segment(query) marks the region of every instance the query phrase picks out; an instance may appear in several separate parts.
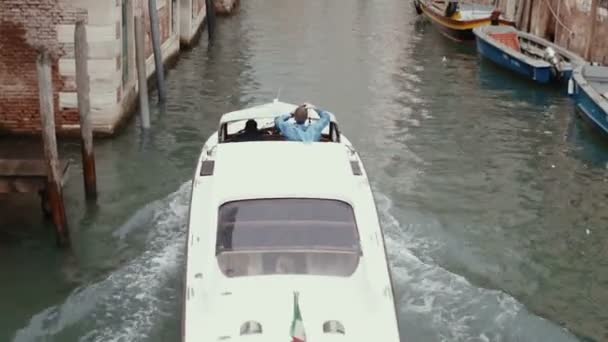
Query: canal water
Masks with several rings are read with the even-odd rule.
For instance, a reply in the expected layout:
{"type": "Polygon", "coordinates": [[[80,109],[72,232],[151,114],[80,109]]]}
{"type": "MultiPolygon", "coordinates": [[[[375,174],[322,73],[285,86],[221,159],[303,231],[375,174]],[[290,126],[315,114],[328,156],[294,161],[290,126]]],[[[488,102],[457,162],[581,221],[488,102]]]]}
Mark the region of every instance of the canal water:
{"type": "MultiPolygon", "coordinates": [[[[198,46],[183,55],[168,76],[169,102],[163,107],[153,107],[151,131],[144,135],[136,118],[115,138],[96,141],[97,170],[100,194],[97,205],[84,205],[78,143],[63,142],[60,154],[77,162],[65,192],[74,248],[69,253],[55,250],[49,226],[38,213],[36,199],[25,196],[0,198],[0,341],[179,341],[180,304],[190,180],[200,148],[224,112],[272,100],[280,92],[281,100],[298,103],[308,101],[337,114],[342,128],[360,152],[370,176],[387,241],[403,341],[608,341],[608,212],[608,143],[575,115],[563,88],[540,87],[511,75],[478,58],[472,45],[458,45],[440,36],[433,27],[416,16],[409,1],[387,0],[243,1],[238,15],[218,22],[216,41],[209,45],[204,36],[198,46]]],[[[32,142],[23,141],[13,152],[25,154],[32,142]]]]}

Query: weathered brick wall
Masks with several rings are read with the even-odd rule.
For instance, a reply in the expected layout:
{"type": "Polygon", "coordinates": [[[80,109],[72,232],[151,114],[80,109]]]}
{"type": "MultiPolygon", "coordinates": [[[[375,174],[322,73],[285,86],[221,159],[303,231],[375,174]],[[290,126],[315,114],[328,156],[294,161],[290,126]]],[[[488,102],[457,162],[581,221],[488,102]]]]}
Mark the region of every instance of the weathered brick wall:
{"type": "MultiPolygon", "coordinates": [[[[53,96],[57,131],[77,129],[79,123],[74,72],[73,31],[77,18],[83,17],[87,22],[87,33],[89,41],[89,70],[91,85],[91,111],[94,128],[106,132],[111,132],[122,116],[130,114],[126,108],[130,108],[126,94],[135,88],[134,51],[132,17],[129,21],[128,38],[122,36],[121,17],[123,0],[101,0],[95,3],[88,0],[0,0],[0,131],[16,133],[34,133],[39,131],[40,127],[36,58],[39,49],[44,48],[51,51],[53,56],[53,96]],[[121,56],[122,38],[127,38],[129,42],[129,70],[127,83],[121,83],[122,60],[121,56]],[[86,18],[87,9],[91,11],[90,23],[86,18]],[[85,7],[79,11],[73,7],[85,7]]],[[[157,0],[163,57],[167,58],[179,48],[176,23],[173,31],[173,21],[179,18],[172,16],[172,0],[157,0]]],[[[148,75],[154,71],[154,66],[148,7],[148,0],[133,0],[130,15],[141,13],[144,17],[146,35],[145,42],[148,75]]]]}
{"type": "MultiPolygon", "coordinates": [[[[164,44],[171,36],[171,0],[157,0],[157,7],[163,6],[158,9],[158,14],[159,20],[161,44],[164,44]]],[[[136,8],[141,12],[144,17],[145,33],[146,31],[145,42],[145,52],[148,57],[153,54],[153,50],[151,38],[151,29],[149,13],[148,0],[136,0],[136,8]]]]}
{"type": "Polygon", "coordinates": [[[84,17],[84,12],[75,10],[71,10],[56,0],[1,0],[0,5],[0,131],[21,133],[40,131],[38,84],[36,68],[36,58],[40,49],[45,49],[53,55],[52,76],[54,90],[53,99],[57,125],[68,123],[78,123],[78,114],[73,110],[62,110],[59,106],[59,98],[58,94],[64,87],[64,81],[59,75],[58,60],[64,52],[57,39],[56,25],[68,22],[74,22],[77,17],[84,17]]]}

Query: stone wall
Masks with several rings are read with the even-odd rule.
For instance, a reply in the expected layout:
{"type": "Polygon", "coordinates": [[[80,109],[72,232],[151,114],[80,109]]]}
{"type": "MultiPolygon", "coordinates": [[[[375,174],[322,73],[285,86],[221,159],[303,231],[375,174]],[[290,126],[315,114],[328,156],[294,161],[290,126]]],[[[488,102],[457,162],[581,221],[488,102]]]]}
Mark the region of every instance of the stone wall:
{"type": "Polygon", "coordinates": [[[206,16],[206,11],[205,0],[179,0],[180,2],[179,6],[180,16],[180,41],[183,46],[191,46],[195,41],[201,29],[204,20],[206,16]]]}

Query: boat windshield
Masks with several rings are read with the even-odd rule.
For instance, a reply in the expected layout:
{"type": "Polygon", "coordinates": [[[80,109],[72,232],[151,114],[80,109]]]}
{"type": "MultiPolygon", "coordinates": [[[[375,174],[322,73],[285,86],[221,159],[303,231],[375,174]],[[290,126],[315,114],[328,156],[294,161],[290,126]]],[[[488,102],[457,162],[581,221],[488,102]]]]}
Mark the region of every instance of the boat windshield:
{"type": "MultiPolygon", "coordinates": [[[[219,139],[220,143],[235,142],[266,141],[281,141],[285,140],[278,130],[275,126],[274,118],[256,118],[258,119],[239,120],[225,123],[220,126],[220,135],[219,139]]],[[[331,122],[328,126],[323,129],[320,141],[325,142],[339,142],[339,133],[335,122],[331,122]]],[[[318,118],[310,118],[309,124],[319,120],[318,118]]]]}
{"type": "Polygon", "coordinates": [[[349,276],[354,272],[358,264],[361,252],[358,233],[352,207],[347,203],[335,200],[286,198],[234,201],[222,205],[219,210],[216,249],[216,254],[220,268],[225,275],[231,277],[276,274],[299,274],[349,276]]]}

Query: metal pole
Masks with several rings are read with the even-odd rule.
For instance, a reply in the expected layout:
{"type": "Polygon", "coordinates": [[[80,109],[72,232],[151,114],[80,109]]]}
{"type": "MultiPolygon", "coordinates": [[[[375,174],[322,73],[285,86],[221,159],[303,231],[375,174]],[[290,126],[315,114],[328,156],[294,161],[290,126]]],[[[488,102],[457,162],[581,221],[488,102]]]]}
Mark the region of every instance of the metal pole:
{"type": "Polygon", "coordinates": [[[147,79],[145,59],[143,23],[142,15],[137,15],[134,19],[135,32],[136,58],[139,92],[140,112],[143,129],[147,129],[150,128],[149,108],[148,98],[147,79]]]}
{"type": "Polygon", "coordinates": [[[41,130],[44,148],[44,153],[47,166],[47,188],[53,221],[56,229],[57,241],[60,246],[64,246],[69,244],[69,235],[62,191],[62,178],[59,172],[59,165],[56,138],[53,98],[53,91],[51,69],[51,57],[47,51],[40,51],[36,62],[38,78],[41,130]]]}
{"type": "Polygon", "coordinates": [[[90,118],[90,102],[89,97],[90,89],[88,69],[88,45],[85,25],[83,21],[78,21],[76,24],[74,37],[75,43],[76,77],[78,106],[80,118],[81,138],[81,146],[84,182],[86,197],[94,200],[97,196],[96,175],[95,160],[93,148],[93,141],[92,126],[90,118]]]}
{"type": "Polygon", "coordinates": [[[159,101],[163,103],[166,99],[166,91],[164,79],[164,67],[162,57],[159,28],[159,21],[156,0],[149,0],[148,3],[149,7],[149,11],[151,31],[151,35],[154,54],[155,66],[159,101]]]}

